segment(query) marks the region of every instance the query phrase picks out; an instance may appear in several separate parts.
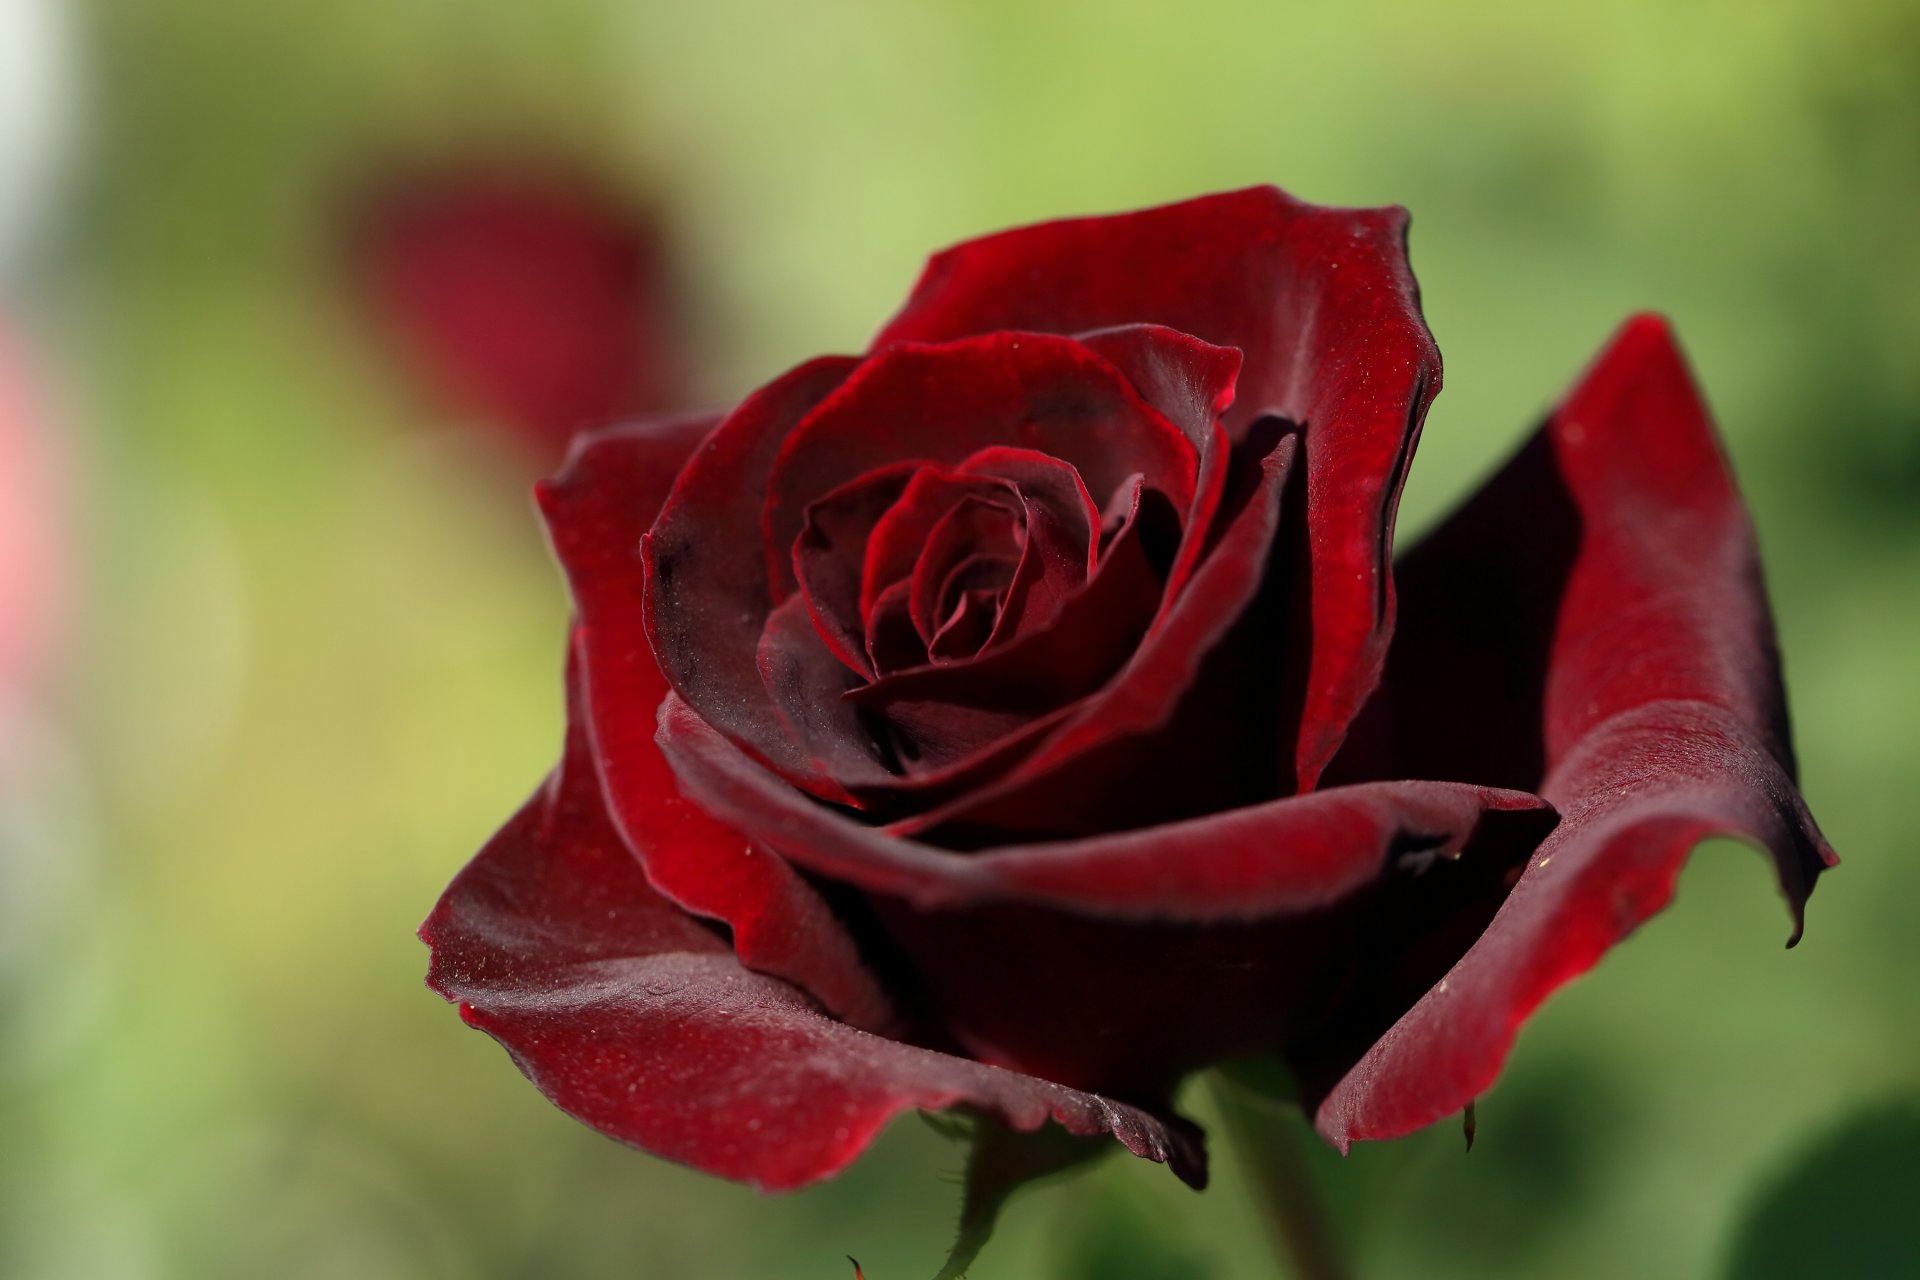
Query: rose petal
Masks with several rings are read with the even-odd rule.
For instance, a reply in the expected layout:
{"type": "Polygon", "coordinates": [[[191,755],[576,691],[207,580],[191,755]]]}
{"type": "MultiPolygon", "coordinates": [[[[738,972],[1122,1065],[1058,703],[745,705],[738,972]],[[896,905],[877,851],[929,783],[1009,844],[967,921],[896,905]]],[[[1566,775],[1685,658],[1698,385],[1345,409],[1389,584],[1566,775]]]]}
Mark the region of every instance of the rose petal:
{"type": "Polygon", "coordinates": [[[889,671],[871,683],[848,691],[848,700],[886,721],[909,772],[945,769],[994,749],[1001,740],[1095,690],[1127,660],[1158,606],[1160,584],[1139,545],[1140,521],[1131,518],[1122,533],[1109,545],[1088,585],[1065,601],[1052,627],[1028,632],[967,659],[889,671]]]}
{"type": "Polygon", "coordinates": [[[803,985],[834,1013],[860,1026],[883,1027],[891,1020],[888,1000],[860,961],[851,939],[820,898],[792,868],[683,800],[653,738],[656,708],[669,689],[644,641],[638,539],[684,461],[712,427],[711,415],[646,421],[580,438],[562,475],[538,490],[553,545],[568,575],[580,620],[574,632],[571,699],[585,713],[601,778],[620,827],[656,889],[690,911],[727,923],[744,964],[803,985]]]}
{"type": "Polygon", "coordinates": [[[915,668],[926,663],[929,655],[912,618],[911,605],[912,584],[910,579],[903,579],[889,586],[877,599],[867,623],[866,647],[870,665],[877,672],[915,668]]]}
{"type": "Polygon", "coordinates": [[[772,1191],[794,1188],[837,1174],[893,1116],[909,1109],[970,1108],[1022,1132],[1053,1121],[1074,1135],[1110,1133],[1136,1154],[1169,1164],[1186,1182],[1203,1186],[1206,1162],[1198,1131],[1185,1122],[989,1066],[874,1036],[823,1016],[797,988],[741,968],[722,941],[651,891],[609,822],[577,746],[562,769],[455,880],[420,931],[434,951],[428,985],[460,1006],[463,1019],[500,1040],[529,1079],[561,1109],[612,1137],[703,1170],[772,1191]]]}
{"type": "Polygon", "coordinates": [[[1300,547],[1311,569],[1310,644],[1306,646],[1295,757],[1298,787],[1311,787],[1379,678],[1392,624],[1393,604],[1388,558],[1399,491],[1426,408],[1440,384],[1440,358],[1419,312],[1417,287],[1405,258],[1405,211],[1328,209],[1302,203],[1269,186],[1113,216],[1071,219],[1022,228],[962,244],[933,256],[905,307],[875,338],[876,349],[900,342],[939,342],[1003,329],[1077,333],[1138,321],[1162,325],[1245,354],[1228,430],[1237,438],[1262,416],[1277,416],[1304,426],[1309,542],[1300,547]]]}
{"type": "Polygon", "coordinates": [[[1521,1024],[1544,999],[1666,904],[1689,851],[1707,835],[1736,835],[1768,851],[1796,920],[1820,870],[1836,861],[1794,788],[1775,647],[1750,526],[1700,398],[1663,322],[1646,316],[1628,322],[1528,448],[1403,566],[1407,597],[1386,696],[1407,759],[1440,758],[1459,743],[1468,762],[1514,778],[1543,765],[1542,793],[1564,816],[1486,927],[1430,991],[1405,993],[1398,1018],[1319,1103],[1315,1123],[1334,1144],[1402,1135],[1460,1109],[1493,1083],[1521,1024]],[[1543,677],[1533,697],[1502,691],[1515,675],[1543,677]],[[1495,740],[1532,742],[1531,749],[1502,753],[1495,740]]]}
{"type": "MultiPolygon", "coordinates": [[[[928,654],[935,662],[959,660],[977,653],[991,638],[996,621],[996,602],[1001,589],[994,587],[962,589],[958,594],[958,602],[951,610],[935,635],[928,654]]],[[[982,564],[980,557],[968,561],[961,568],[982,564]]]]}
{"type": "Polygon", "coordinates": [[[765,684],[792,737],[804,745],[818,771],[849,787],[886,784],[894,777],[885,753],[857,707],[843,697],[861,679],[837,659],[810,618],[805,599],[796,593],[771,613],[760,644],[759,661],[765,684]]]}
{"type": "MultiPolygon", "coordinates": [[[[1186,707],[1188,714],[1213,719],[1220,708],[1189,696],[1215,651],[1255,602],[1266,577],[1296,448],[1292,436],[1282,436],[1253,469],[1252,491],[1223,508],[1221,534],[1185,590],[1147,634],[1116,676],[1067,716],[1036,750],[999,779],[895,826],[903,834],[927,834],[943,843],[977,843],[1112,831],[1203,811],[1215,796],[1234,805],[1274,794],[1270,759],[1262,760],[1240,736],[1222,731],[1229,719],[1197,727],[1176,719],[1186,707]],[[1241,785],[1248,770],[1260,774],[1257,787],[1241,785]],[[1195,732],[1170,732],[1169,725],[1195,732]]],[[[1245,705],[1250,689],[1279,678],[1272,654],[1235,654],[1228,660],[1227,695],[1245,705]]],[[[1258,451],[1257,438],[1242,446],[1258,451]]]]}
{"type": "MultiPolygon", "coordinates": [[[[907,484],[898,502],[877,521],[865,546],[861,577],[861,616],[869,625],[876,601],[884,590],[911,576],[937,526],[970,499],[979,509],[961,517],[984,540],[986,547],[1008,555],[1018,552],[1019,503],[1010,486],[996,479],[930,465],[917,471],[907,484]]],[[[916,617],[916,631],[926,643],[932,631],[916,617]]]]}
{"type": "Polygon", "coordinates": [[[918,459],[891,464],[860,476],[809,504],[804,525],[793,546],[793,571],[813,622],[835,655],[857,674],[870,678],[874,674],[867,648],[860,596],[864,549],[880,519],[896,504],[911,476],[926,463],[918,459]]]}
{"type": "MultiPolygon", "coordinates": [[[[753,394],[721,422],[683,468],[650,531],[645,523],[624,524],[610,535],[645,532],[641,544],[646,573],[646,636],[668,681],[716,725],[795,783],[829,800],[850,801],[843,787],[816,772],[805,751],[787,734],[762,680],[758,660],[760,638],[774,601],[764,561],[717,532],[756,529],[769,471],[793,424],[840,384],[858,361],[828,356],[800,366],[753,394]]],[[[790,580],[790,562],[781,571],[790,580]]]]}
{"type": "Polygon", "coordinates": [[[1391,871],[1394,851],[1415,848],[1429,857],[1456,854],[1487,820],[1538,834],[1552,817],[1541,800],[1523,793],[1444,782],[1387,782],[1336,788],[1153,828],[1053,843],[1003,846],[970,853],[952,851],[891,834],[812,802],[767,774],[676,698],[662,705],[659,741],[688,795],[725,821],[768,842],[811,871],[931,910],[990,903],[1042,905],[1101,916],[1206,923],[1298,914],[1332,905],[1391,871]]]}
{"type": "Polygon", "coordinates": [[[1193,920],[1254,919],[1329,907],[1368,885],[1390,868],[1398,851],[1416,851],[1420,860],[1457,857],[1484,823],[1539,835],[1553,826],[1553,812],[1543,800],[1529,793],[1435,781],[1390,781],[1338,787],[1159,826],[1057,843],[998,847],[971,854],[988,864],[999,891],[1021,899],[1133,917],[1193,920]]]}
{"type": "Polygon", "coordinates": [[[1089,490],[1105,494],[1137,473],[1181,515],[1193,504],[1199,458],[1192,441],[1145,400],[1121,372],[1076,340],[1054,334],[996,333],[939,345],[901,344],[878,350],[792,431],[771,474],[762,526],[765,554],[775,569],[774,588],[781,597],[790,589],[790,549],[803,524],[806,504],[860,474],[898,459],[905,441],[918,454],[952,466],[985,448],[1006,444],[1056,457],[1076,467],[1089,490]]]}
{"type": "Polygon", "coordinates": [[[1221,420],[1233,403],[1243,354],[1236,348],[1214,346],[1182,332],[1139,323],[1079,335],[1080,341],[1122,371],[1146,400],[1189,437],[1200,454],[1194,503],[1185,520],[1186,533],[1168,577],[1164,609],[1178,599],[1205,546],[1209,545],[1226,480],[1229,445],[1221,420]]]}
{"type": "Polygon", "coordinates": [[[893,946],[907,959],[940,1026],[974,1059],[1112,1097],[1168,1097],[1191,1072],[1232,1059],[1276,1051],[1294,1029],[1318,1025],[1339,997],[1362,941],[1333,913],[1199,924],[1105,918],[1045,907],[1009,904],[921,912],[892,899],[869,901],[893,946]]]}
{"type": "Polygon", "coordinates": [[[911,615],[933,658],[967,657],[982,646],[1047,627],[1097,567],[1103,515],[1075,469],[1066,462],[1035,451],[996,445],[974,454],[950,471],[929,466],[910,482],[898,505],[875,525],[862,575],[870,581],[897,580],[902,566],[911,561],[911,615]],[[965,653],[935,652],[934,637],[960,599],[953,592],[959,568],[976,563],[982,571],[1011,555],[1012,573],[993,586],[1006,588],[999,617],[989,618],[986,638],[965,653]]]}
{"type": "MultiPolygon", "coordinates": [[[[1012,483],[1021,501],[1024,518],[1025,544],[998,621],[988,642],[996,644],[1049,626],[1098,567],[1102,513],[1076,469],[1064,461],[1034,451],[998,445],[974,455],[961,468],[992,475],[1012,483]]],[[[1130,492],[1136,483],[1131,476],[1114,496],[1130,492]]]]}
{"type": "MultiPolygon", "coordinates": [[[[953,656],[935,652],[934,641],[949,615],[939,612],[945,588],[954,571],[965,564],[991,563],[994,559],[1014,570],[1020,561],[1023,516],[1003,505],[968,495],[941,517],[930,533],[909,575],[909,613],[919,634],[924,638],[930,658],[953,656]],[[983,548],[1001,555],[981,554],[983,548]]],[[[984,593],[991,601],[999,592],[991,588],[984,593]]]]}

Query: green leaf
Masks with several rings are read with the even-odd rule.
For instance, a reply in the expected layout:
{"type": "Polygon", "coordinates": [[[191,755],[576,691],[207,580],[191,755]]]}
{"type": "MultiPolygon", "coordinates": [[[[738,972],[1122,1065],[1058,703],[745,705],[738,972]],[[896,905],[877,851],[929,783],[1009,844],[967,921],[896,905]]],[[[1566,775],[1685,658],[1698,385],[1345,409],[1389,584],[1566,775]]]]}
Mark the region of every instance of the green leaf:
{"type": "Polygon", "coordinates": [[[934,1280],[960,1280],[989,1239],[1000,1210],[1015,1191],[1033,1181],[1073,1168],[1106,1153],[1113,1146],[1111,1142],[1074,1137],[1051,1123],[1029,1133],[1014,1132],[985,1120],[975,1126],[957,1238],[946,1262],[934,1280]]]}
{"type": "Polygon", "coordinates": [[[1810,1143],[1785,1169],[1771,1178],[1750,1205],[1735,1238],[1726,1274],[1727,1280],[1776,1280],[1815,1276],[1828,1280],[1847,1280],[1920,1275],[1920,1099],[1905,1099],[1853,1112],[1810,1143]]]}

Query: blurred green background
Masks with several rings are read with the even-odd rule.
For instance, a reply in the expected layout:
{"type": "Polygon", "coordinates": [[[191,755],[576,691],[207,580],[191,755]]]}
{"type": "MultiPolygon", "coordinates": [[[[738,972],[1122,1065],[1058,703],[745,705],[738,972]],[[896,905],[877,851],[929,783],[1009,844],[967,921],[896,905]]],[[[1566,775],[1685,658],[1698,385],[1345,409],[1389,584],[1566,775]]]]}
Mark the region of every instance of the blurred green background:
{"type": "MultiPolygon", "coordinates": [[[[447,879],[544,773],[558,745],[564,597],[530,510],[523,462],[422,414],[341,300],[327,243],[337,187],[366,160],[508,137],[569,150],[660,205],[673,236],[701,400],[727,400],[807,355],[861,347],[937,246],[1001,226],[1271,180],[1319,203],[1409,205],[1414,261],[1448,369],[1405,500],[1404,543],[1504,456],[1630,310],[1669,312],[1709,392],[1757,521],[1782,637],[1807,796],[1846,864],[1821,883],[1798,951],[1761,860],[1727,843],[1700,852],[1672,909],[1541,1013],[1480,1113],[1470,1157],[1455,1126],[1317,1161],[1364,1277],[1776,1275],[1813,1232],[1828,1275],[1878,1275],[1900,1248],[1847,1218],[1916,1203],[1920,861],[1911,854],[1920,700],[1920,8],[1911,3],[1353,3],[635,2],[96,0],[72,24],[75,163],[12,306],[53,351],[75,451],[84,595],[55,687],[40,700],[29,757],[6,789],[8,929],[0,974],[0,1275],[36,1277],[845,1277],[852,1252],[875,1280],[931,1275],[955,1217],[960,1150],[909,1118],[835,1184],[773,1200],[617,1147],[560,1115],[420,983],[427,956],[411,933],[447,879]]],[[[1219,1140],[1215,1189],[1195,1197],[1158,1167],[1123,1158],[1016,1200],[976,1276],[1116,1280],[1272,1276],[1245,1184],[1219,1140]]]]}

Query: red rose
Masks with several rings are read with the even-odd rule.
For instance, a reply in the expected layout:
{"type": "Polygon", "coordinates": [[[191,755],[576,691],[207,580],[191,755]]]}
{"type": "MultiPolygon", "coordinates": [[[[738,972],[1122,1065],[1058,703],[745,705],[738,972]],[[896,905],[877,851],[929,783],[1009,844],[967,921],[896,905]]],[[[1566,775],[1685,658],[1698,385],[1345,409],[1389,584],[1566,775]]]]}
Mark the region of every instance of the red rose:
{"type": "Polygon", "coordinates": [[[434,986],[500,1042],[554,1103],[605,1133],[719,1175],[784,1189],[832,1175],[901,1109],[966,1107],[1024,1131],[1053,1119],[1075,1135],[1107,1132],[1197,1184],[1205,1174],[1198,1133],[1167,1106],[1181,1076],[1231,1056],[1280,1054],[1329,1142],[1398,1136],[1460,1110],[1493,1082],[1519,1025],[1545,997],[1664,905],[1690,847],[1710,833],[1741,835],[1767,849],[1796,914],[1831,855],[1796,793],[1774,645],[1750,528],[1701,402],[1661,320],[1630,320],[1528,446],[1442,529],[1392,566],[1395,502],[1441,368],[1403,252],[1404,213],[1318,209],[1264,187],[1131,214],[1026,227],[942,252],[868,354],[803,364],[725,414],[648,421],[587,436],[540,498],[575,600],[568,749],[554,777],[455,881],[426,924],[434,986]]]}
{"type": "Polygon", "coordinates": [[[368,312],[408,373],[449,408],[511,430],[549,465],[577,429],[677,404],[681,369],[666,331],[672,317],[661,233],[651,216],[586,172],[528,159],[486,158],[391,171],[356,190],[345,228],[346,267],[368,312]]]}

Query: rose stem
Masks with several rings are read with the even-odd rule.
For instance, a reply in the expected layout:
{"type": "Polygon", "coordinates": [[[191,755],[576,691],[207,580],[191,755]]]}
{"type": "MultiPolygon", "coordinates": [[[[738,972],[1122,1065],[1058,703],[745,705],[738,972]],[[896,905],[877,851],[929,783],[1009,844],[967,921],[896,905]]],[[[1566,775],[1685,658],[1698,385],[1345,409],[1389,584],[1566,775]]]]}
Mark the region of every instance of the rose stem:
{"type": "Polygon", "coordinates": [[[1260,1215],[1276,1254],[1298,1280],[1350,1280],[1351,1274],[1341,1258],[1324,1204],[1314,1185],[1312,1174],[1298,1147],[1296,1112],[1263,1100],[1233,1082],[1215,1075],[1210,1083],[1239,1162],[1253,1185],[1255,1198],[1264,1211],[1260,1215]]]}

